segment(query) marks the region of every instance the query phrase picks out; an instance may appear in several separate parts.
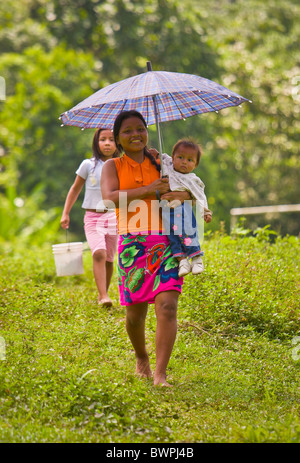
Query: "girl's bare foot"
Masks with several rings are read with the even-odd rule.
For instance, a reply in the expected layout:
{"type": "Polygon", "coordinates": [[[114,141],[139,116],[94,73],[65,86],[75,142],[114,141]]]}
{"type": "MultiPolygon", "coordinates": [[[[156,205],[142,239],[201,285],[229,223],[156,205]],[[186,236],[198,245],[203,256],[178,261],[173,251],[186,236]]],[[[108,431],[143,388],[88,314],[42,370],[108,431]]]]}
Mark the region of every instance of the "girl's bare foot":
{"type": "Polygon", "coordinates": [[[136,366],[136,374],[141,377],[144,378],[152,378],[152,372],[150,367],[149,360],[148,358],[144,359],[137,359],[136,366]]]}
{"type": "Polygon", "coordinates": [[[164,375],[154,374],[154,383],[153,381],[154,386],[172,387],[174,387],[171,384],[166,381],[166,375],[164,375]]]}

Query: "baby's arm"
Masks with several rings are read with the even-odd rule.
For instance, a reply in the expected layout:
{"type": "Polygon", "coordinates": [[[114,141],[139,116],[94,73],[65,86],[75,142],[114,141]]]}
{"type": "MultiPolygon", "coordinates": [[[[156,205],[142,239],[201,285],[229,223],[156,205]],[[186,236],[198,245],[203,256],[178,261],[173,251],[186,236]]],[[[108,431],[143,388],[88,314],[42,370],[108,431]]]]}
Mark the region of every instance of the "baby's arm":
{"type": "Polygon", "coordinates": [[[210,209],[204,208],[204,221],[207,223],[211,222],[212,218],[212,211],[208,210],[210,209]]]}
{"type": "Polygon", "coordinates": [[[190,180],[189,184],[190,186],[190,190],[189,188],[190,193],[193,197],[193,199],[201,203],[202,208],[201,209],[202,214],[201,214],[205,221],[207,223],[211,222],[212,218],[212,211],[208,209],[207,199],[204,190],[205,186],[201,179],[195,175],[196,176],[192,175],[194,176],[188,180],[190,180]]]}

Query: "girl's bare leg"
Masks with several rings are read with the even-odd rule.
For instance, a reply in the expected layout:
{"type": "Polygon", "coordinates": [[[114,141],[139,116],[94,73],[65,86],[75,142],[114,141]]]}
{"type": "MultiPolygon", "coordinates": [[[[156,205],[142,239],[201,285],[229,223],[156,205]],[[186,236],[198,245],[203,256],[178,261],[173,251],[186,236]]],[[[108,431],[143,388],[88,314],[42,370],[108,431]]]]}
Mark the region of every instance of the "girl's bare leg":
{"type": "Polygon", "coordinates": [[[126,329],[130,339],[135,351],[136,359],[136,373],[143,377],[152,377],[148,354],[146,349],[145,336],[145,321],[147,313],[148,305],[147,303],[141,303],[126,307],[126,329]]]}
{"type": "Polygon", "coordinates": [[[107,280],[106,265],[106,251],[101,249],[102,250],[96,250],[93,255],[93,271],[95,280],[99,295],[98,297],[98,301],[104,301],[103,305],[109,306],[113,305],[107,293],[107,284],[108,278],[107,280]]]}
{"type": "Polygon", "coordinates": [[[175,291],[167,291],[158,294],[155,299],[155,308],[157,320],[156,339],[156,366],[154,374],[154,385],[171,386],[166,380],[166,373],[167,367],[172,351],[176,337],[177,331],[177,309],[179,292],[175,291]]]}
{"type": "Polygon", "coordinates": [[[106,261],[106,290],[108,291],[110,285],[111,279],[113,274],[114,264],[113,262],[106,261]]]}

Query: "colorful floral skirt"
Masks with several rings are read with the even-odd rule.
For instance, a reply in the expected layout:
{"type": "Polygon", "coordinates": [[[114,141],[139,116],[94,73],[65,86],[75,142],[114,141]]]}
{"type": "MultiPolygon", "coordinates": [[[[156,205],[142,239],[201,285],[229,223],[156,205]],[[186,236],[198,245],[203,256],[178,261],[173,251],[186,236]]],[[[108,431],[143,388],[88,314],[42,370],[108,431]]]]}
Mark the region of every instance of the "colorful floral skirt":
{"type": "Polygon", "coordinates": [[[118,249],[118,276],[120,300],[121,305],[127,306],[143,302],[154,303],[155,297],[158,293],[165,291],[174,290],[181,292],[183,282],[183,278],[178,276],[178,263],[177,259],[173,257],[167,235],[135,235],[127,234],[119,236],[118,249]]]}

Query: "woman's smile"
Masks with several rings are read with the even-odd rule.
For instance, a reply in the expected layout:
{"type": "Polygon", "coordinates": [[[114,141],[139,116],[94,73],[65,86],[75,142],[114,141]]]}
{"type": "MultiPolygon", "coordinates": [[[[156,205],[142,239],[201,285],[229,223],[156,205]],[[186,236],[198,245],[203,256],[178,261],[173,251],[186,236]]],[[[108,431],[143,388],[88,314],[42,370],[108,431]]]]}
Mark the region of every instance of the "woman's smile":
{"type": "Polygon", "coordinates": [[[130,117],[122,122],[118,137],[118,142],[122,147],[124,151],[130,153],[132,150],[135,154],[138,151],[142,151],[147,144],[148,140],[148,133],[146,128],[142,122],[138,117],[130,117]]]}

